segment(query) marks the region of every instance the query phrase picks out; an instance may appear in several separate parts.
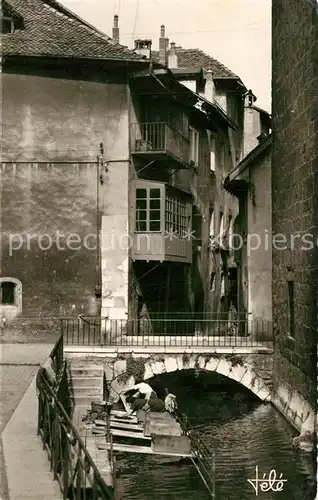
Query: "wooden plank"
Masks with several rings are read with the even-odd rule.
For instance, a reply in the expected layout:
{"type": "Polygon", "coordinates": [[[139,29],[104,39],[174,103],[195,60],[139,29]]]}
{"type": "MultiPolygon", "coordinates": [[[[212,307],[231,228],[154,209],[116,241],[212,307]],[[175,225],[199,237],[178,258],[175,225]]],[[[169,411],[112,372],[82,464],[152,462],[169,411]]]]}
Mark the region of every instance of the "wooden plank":
{"type": "Polygon", "coordinates": [[[111,416],[120,417],[125,417],[126,415],[126,411],[124,410],[111,410],[110,414],[111,416]]]}
{"type": "MultiPolygon", "coordinates": [[[[116,443],[112,443],[113,451],[132,453],[148,454],[165,456],[178,457],[188,457],[190,458],[195,456],[191,453],[190,455],[167,451],[168,452],[155,452],[150,448],[152,447],[142,446],[131,445],[116,443]]],[[[110,449],[110,443],[102,443],[98,445],[98,449],[102,450],[106,450],[110,449]]]]}
{"type": "MultiPolygon", "coordinates": [[[[116,422],[110,421],[110,428],[120,428],[130,430],[142,431],[143,433],[143,426],[142,426],[138,424],[121,422],[116,422]]],[[[101,421],[95,421],[96,426],[100,428],[102,431],[102,429],[106,429],[107,425],[105,421],[105,423],[98,423],[101,421]]]]}
{"type": "Polygon", "coordinates": [[[137,417],[132,416],[126,417],[121,417],[110,416],[110,421],[117,422],[135,423],[136,423],[137,425],[138,421],[137,417]]]}
{"type": "Polygon", "coordinates": [[[93,427],[92,432],[94,435],[98,435],[105,436],[106,434],[106,429],[98,428],[94,428],[93,427]]]}
{"type": "Polygon", "coordinates": [[[133,432],[117,429],[112,429],[111,432],[112,435],[116,436],[127,437],[131,438],[147,440],[151,441],[151,439],[153,438],[144,436],[142,432],[133,432]]]}
{"type": "Polygon", "coordinates": [[[105,426],[105,427],[107,426],[107,422],[105,420],[101,420],[98,419],[94,420],[94,424],[98,426],[105,426]]]}
{"type": "Polygon", "coordinates": [[[119,428],[123,429],[139,431],[143,432],[144,430],[143,426],[142,426],[138,424],[130,424],[115,422],[111,422],[110,425],[111,428],[119,428]]]}

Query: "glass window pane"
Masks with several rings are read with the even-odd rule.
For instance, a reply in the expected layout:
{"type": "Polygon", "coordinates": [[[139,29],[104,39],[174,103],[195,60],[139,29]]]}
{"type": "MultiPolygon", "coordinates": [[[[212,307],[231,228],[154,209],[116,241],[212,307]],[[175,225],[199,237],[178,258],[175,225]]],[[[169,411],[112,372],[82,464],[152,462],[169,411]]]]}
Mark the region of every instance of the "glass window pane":
{"type": "Polygon", "coordinates": [[[136,192],[136,198],[139,199],[146,199],[147,197],[147,193],[146,189],[137,189],[136,192]]]}
{"type": "Polygon", "coordinates": [[[160,210],[151,210],[150,213],[150,220],[159,220],[160,222],[160,217],[161,213],[160,210]]]}
{"type": "Polygon", "coordinates": [[[147,221],[137,221],[136,224],[136,231],[141,231],[145,232],[147,231],[146,222],[147,221]]]}
{"type": "Polygon", "coordinates": [[[161,200],[160,199],[156,200],[151,199],[150,202],[150,209],[160,210],[160,204],[161,200]]]}
{"type": "Polygon", "coordinates": [[[139,220],[146,220],[146,216],[147,214],[146,210],[137,210],[136,217],[139,220]]]}
{"type": "Polygon", "coordinates": [[[162,190],[155,188],[157,189],[153,188],[155,189],[150,189],[150,198],[159,198],[161,197],[161,193],[159,192],[162,190]]]}
{"type": "Polygon", "coordinates": [[[137,209],[142,209],[146,210],[147,206],[147,200],[145,199],[137,199],[136,202],[137,209]]]}
{"type": "Polygon", "coordinates": [[[160,221],[151,221],[150,224],[150,231],[160,231],[161,227],[160,221]]]}

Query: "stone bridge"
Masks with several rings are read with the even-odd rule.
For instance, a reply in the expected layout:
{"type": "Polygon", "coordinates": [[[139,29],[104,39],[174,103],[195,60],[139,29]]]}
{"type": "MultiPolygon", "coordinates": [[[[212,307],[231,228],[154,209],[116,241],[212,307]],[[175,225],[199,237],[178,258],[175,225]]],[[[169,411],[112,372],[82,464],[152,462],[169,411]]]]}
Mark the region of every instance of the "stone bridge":
{"type": "Polygon", "coordinates": [[[73,366],[79,363],[83,364],[84,359],[87,364],[95,363],[103,367],[107,384],[111,391],[111,395],[115,397],[121,391],[134,385],[135,381],[148,380],[157,375],[169,373],[179,370],[187,370],[192,369],[196,371],[202,370],[217,373],[235,381],[248,389],[263,401],[271,401],[273,358],[273,349],[269,347],[248,347],[232,348],[228,347],[208,348],[154,347],[100,347],[66,346],[65,353],[73,366]]]}
{"type": "Polygon", "coordinates": [[[271,402],[300,433],[305,436],[305,448],[307,444],[307,434],[313,435],[316,420],[316,416],[309,404],[292,386],[288,387],[277,377],[277,364],[281,363],[275,352],[271,343],[263,343],[255,346],[230,345],[226,347],[197,345],[179,346],[168,345],[161,336],[160,341],[164,345],[134,345],[100,346],[64,345],[65,357],[70,361],[71,368],[86,374],[86,380],[81,381],[82,391],[94,387],[93,380],[87,380],[98,370],[100,384],[99,392],[89,392],[86,396],[92,398],[103,397],[101,374],[103,374],[111,395],[117,400],[118,393],[133,386],[137,380],[149,380],[155,376],[185,370],[214,372],[234,381],[248,389],[262,401],[271,402]]]}

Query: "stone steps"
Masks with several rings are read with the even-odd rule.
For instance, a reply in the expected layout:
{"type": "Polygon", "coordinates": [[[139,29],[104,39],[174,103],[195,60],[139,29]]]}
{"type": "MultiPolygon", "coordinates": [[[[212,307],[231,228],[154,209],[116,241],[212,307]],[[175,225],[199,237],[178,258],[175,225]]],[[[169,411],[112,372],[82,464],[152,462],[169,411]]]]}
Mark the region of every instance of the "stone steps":
{"type": "Polygon", "coordinates": [[[93,376],[91,377],[87,376],[83,377],[79,376],[73,376],[72,374],[72,388],[77,389],[85,387],[98,387],[103,386],[103,377],[101,376],[93,376]]]}
{"type": "Polygon", "coordinates": [[[104,370],[103,366],[96,363],[82,361],[79,363],[74,363],[70,362],[69,367],[69,373],[70,383],[73,390],[73,399],[76,406],[84,406],[88,408],[91,406],[91,402],[95,400],[103,400],[103,396],[104,370]]]}

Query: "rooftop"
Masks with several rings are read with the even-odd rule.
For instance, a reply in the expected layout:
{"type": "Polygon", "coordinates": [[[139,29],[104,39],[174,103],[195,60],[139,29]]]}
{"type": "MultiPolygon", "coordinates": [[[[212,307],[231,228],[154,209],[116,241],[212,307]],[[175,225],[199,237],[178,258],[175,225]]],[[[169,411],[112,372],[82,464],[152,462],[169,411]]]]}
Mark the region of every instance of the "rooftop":
{"type": "MultiPolygon", "coordinates": [[[[211,56],[199,49],[185,49],[180,47],[176,47],[175,50],[178,60],[178,68],[203,68],[206,70],[211,69],[214,78],[232,78],[240,80],[240,78],[228,68],[217,60],[211,56]]],[[[152,56],[154,61],[159,62],[159,51],[153,51],[152,56]]]]}
{"type": "Polygon", "coordinates": [[[55,0],[2,0],[2,11],[4,16],[23,19],[23,25],[16,23],[14,33],[1,34],[1,43],[2,55],[23,56],[28,57],[33,56],[83,58],[107,60],[140,61],[144,58],[126,47],[119,44],[109,37],[89,24],[60,4],[55,0]]]}

